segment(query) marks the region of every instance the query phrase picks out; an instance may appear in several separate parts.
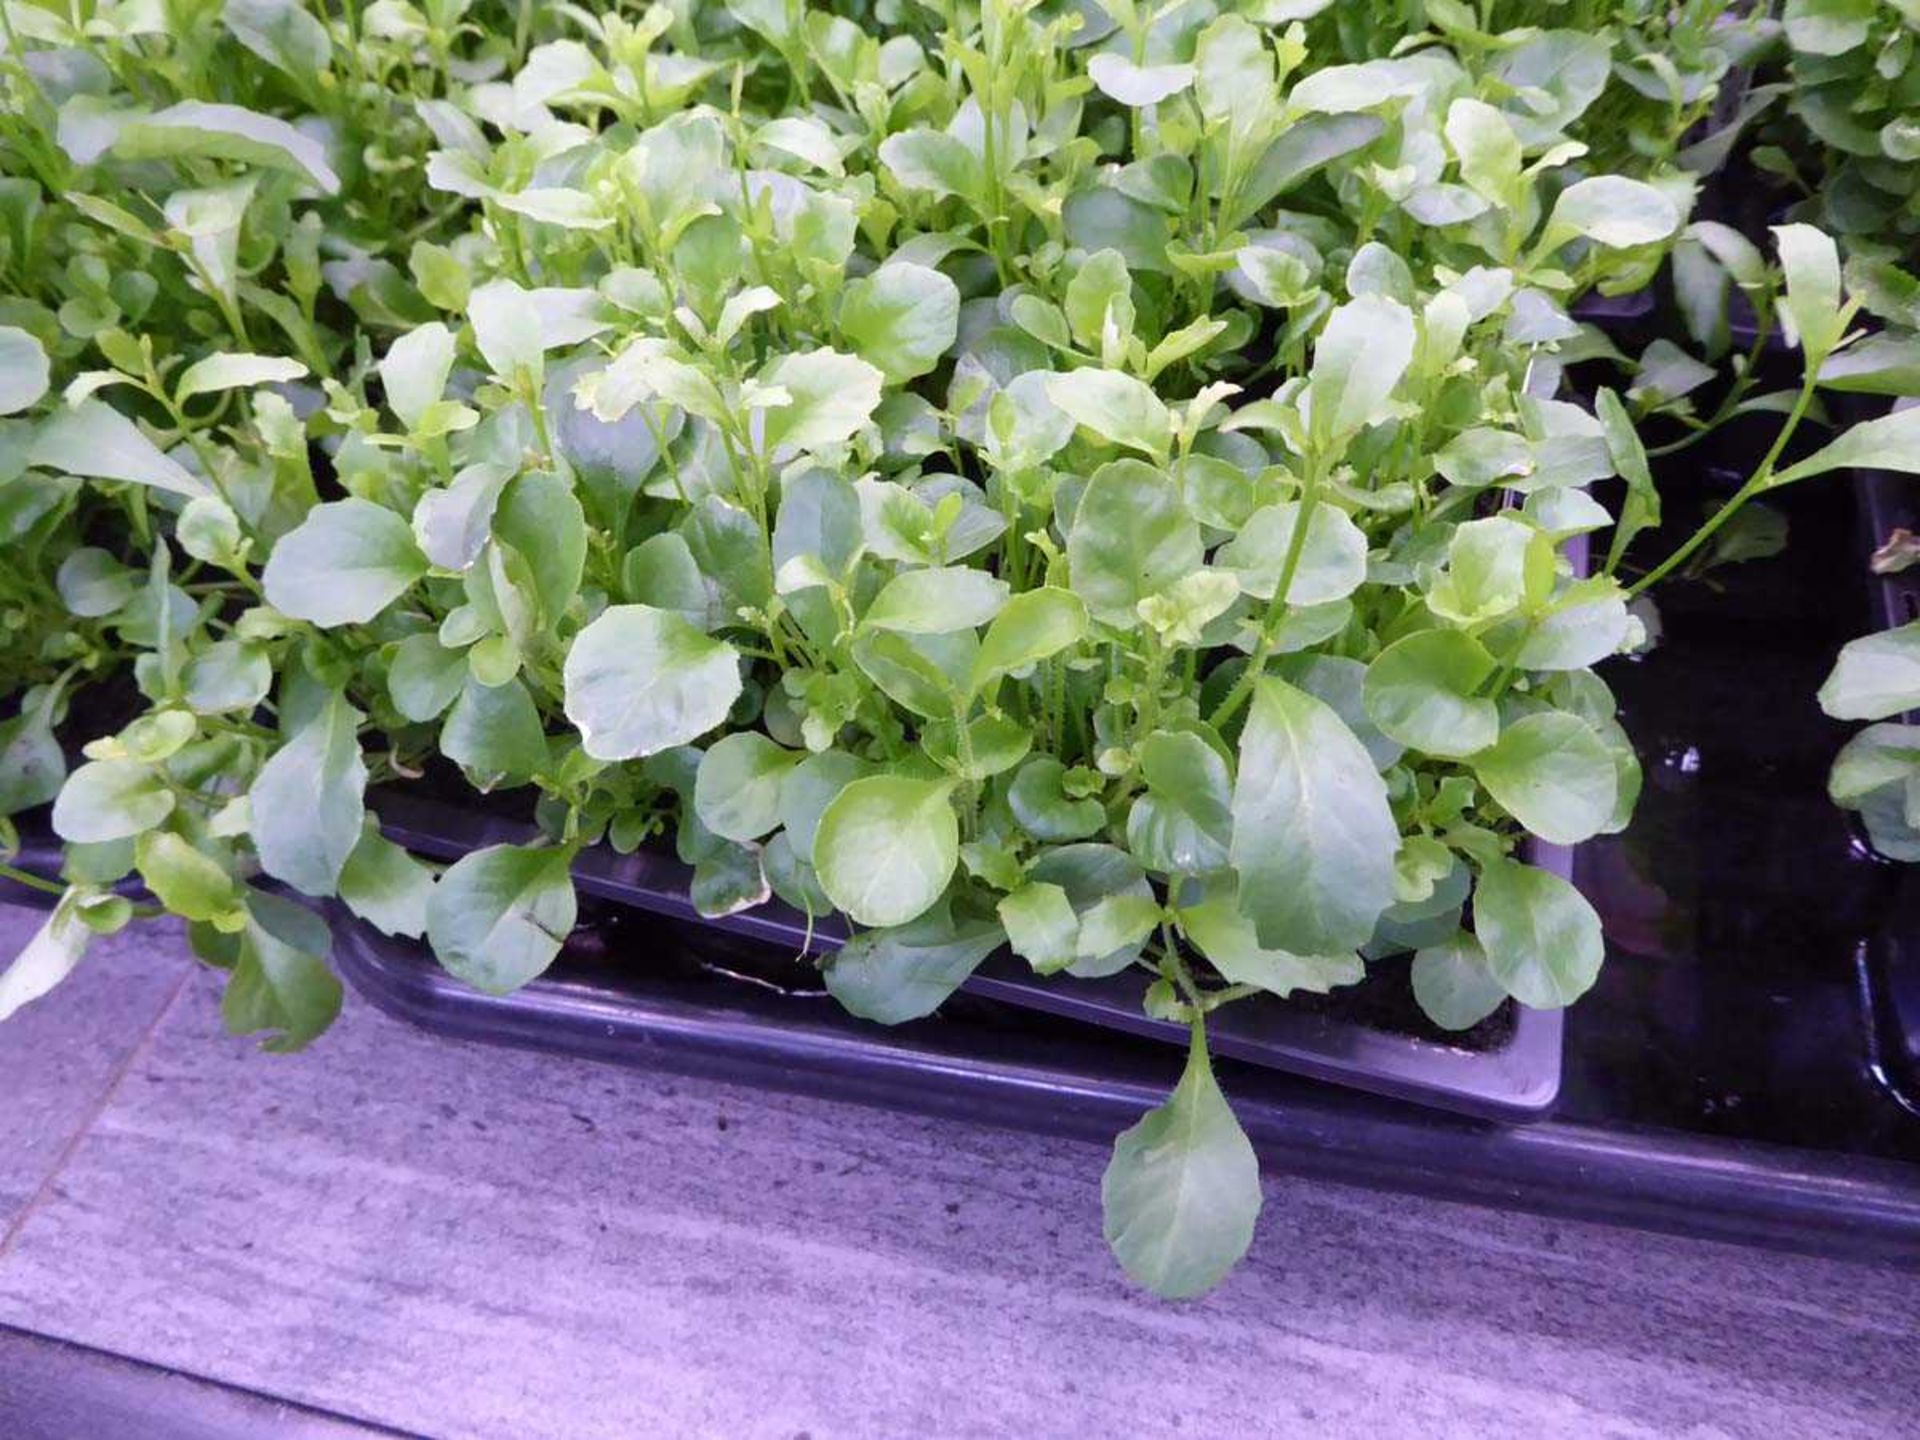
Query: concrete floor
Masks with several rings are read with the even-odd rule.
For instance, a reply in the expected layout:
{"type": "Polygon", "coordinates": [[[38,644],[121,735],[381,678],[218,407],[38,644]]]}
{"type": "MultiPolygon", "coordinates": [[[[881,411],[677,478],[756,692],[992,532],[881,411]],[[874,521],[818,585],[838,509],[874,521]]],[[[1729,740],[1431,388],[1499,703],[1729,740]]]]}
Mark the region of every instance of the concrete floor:
{"type": "MultiPolygon", "coordinates": [[[[432,1039],[352,999],[336,1029],[302,1058],[269,1057],[220,1033],[213,978],[193,967],[176,933],[152,929],[99,946],[70,983],[0,1032],[0,1322],[406,1432],[466,1437],[1210,1436],[1887,1436],[1920,1434],[1920,1278],[1909,1272],[1741,1250],[1276,1177],[1250,1261],[1203,1303],[1154,1303],[1127,1288],[1099,1239],[1101,1147],[432,1039]]],[[[11,955],[38,917],[0,906],[0,956],[11,955]]]]}

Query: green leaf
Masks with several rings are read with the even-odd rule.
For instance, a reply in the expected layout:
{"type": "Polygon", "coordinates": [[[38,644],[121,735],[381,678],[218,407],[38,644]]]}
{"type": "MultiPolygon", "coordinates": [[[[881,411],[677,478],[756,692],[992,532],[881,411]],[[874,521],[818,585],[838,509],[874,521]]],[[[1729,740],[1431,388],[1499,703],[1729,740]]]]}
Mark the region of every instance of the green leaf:
{"type": "Polygon", "coordinates": [[[1362,696],[1367,716],[1383,734],[1409,748],[1440,758],[1461,759],[1494,743],[1500,727],[1497,702],[1476,693],[1497,667],[1493,657],[1480,642],[1456,630],[1429,630],[1407,635],[1389,646],[1368,665],[1362,696]]]}
{"type": "Polygon", "coordinates": [[[1063,309],[1072,336],[1085,350],[1104,357],[1108,353],[1110,328],[1120,341],[1131,336],[1135,324],[1131,278],[1124,255],[1115,249],[1102,249],[1087,257],[1066,287],[1063,309]]]}
{"type": "Polygon", "coordinates": [[[977,628],[993,619],[1007,602],[1009,591],[1007,583],[978,569],[960,566],[905,571],[892,578],[874,599],[863,618],[863,623],[874,628],[912,634],[941,634],[977,628]]]}
{"type": "Polygon", "coordinates": [[[324,964],[332,943],[326,922],[295,902],[255,890],[247,896],[247,920],[239,938],[236,963],[222,998],[222,1018],[230,1034],[250,1034],[265,1030],[279,1031],[261,1047],[276,1054],[300,1050],[325,1030],[339,1013],[343,986],[324,964]]]}
{"type": "Polygon", "coordinates": [[[1491,795],[1532,833],[1554,844],[1575,845],[1608,828],[1618,802],[1618,775],[1612,752],[1594,729],[1578,716],[1564,711],[1530,714],[1508,725],[1491,747],[1470,758],[1475,774],[1491,795]]]}
{"type": "Polygon", "coordinates": [[[885,377],[881,370],[858,357],[823,348],[778,358],[760,372],[760,383],[786,391],[790,402],[765,411],[764,444],[769,452],[785,445],[800,449],[817,449],[847,442],[867,423],[879,403],[885,377]]]}
{"type": "Polygon", "coordinates": [[[1387,416],[1391,394],[1411,363],[1416,338],[1412,313],[1400,303],[1379,295],[1365,295],[1332,311],[1316,342],[1307,390],[1312,434],[1322,447],[1333,447],[1387,416]]]}
{"type": "Polygon", "coordinates": [[[27,694],[18,713],[0,722],[0,818],[52,801],[58,794],[67,775],[66,757],[52,727],[56,697],[50,689],[27,694]]]}
{"type": "Polygon", "coordinates": [[[1858,807],[1871,793],[1889,786],[1904,784],[1920,771],[1920,726],[1883,723],[1872,725],[1851,738],[1836,755],[1828,780],[1829,797],[1837,804],[1851,808],[1858,807]]]}
{"type": "Polygon", "coordinates": [[[784,782],[803,755],[786,749],[760,733],[748,731],[729,735],[716,742],[702,757],[693,796],[695,812],[706,828],[723,837],[743,843],[760,839],[781,824],[784,782]]]}
{"type": "Polygon", "coordinates": [[[97,843],[128,839],[160,824],[173,812],[177,798],[154,768],[136,760],[93,760],[70,773],[55,800],[51,817],[54,830],[66,842],[97,843]]]}
{"type": "Polygon", "coordinates": [[[497,845],[467,854],[446,871],[434,887],[426,908],[426,935],[435,955],[450,973],[488,994],[505,994],[519,988],[544,972],[559,952],[577,919],[577,903],[570,873],[571,849],[497,845]]]}
{"type": "Polygon", "coordinates": [[[813,845],[821,815],[840,791],[853,781],[873,772],[870,762],[842,751],[827,751],[807,756],[785,774],[781,788],[779,810],[780,822],[797,858],[811,867],[813,861],[813,845]]]}
{"type": "Polygon", "coordinates": [[[1297,992],[1324,994],[1337,987],[1359,983],[1366,970],[1358,954],[1351,952],[1320,955],[1299,955],[1261,945],[1252,922],[1243,911],[1235,885],[1231,881],[1211,886],[1202,902],[1180,907],[1180,923],[1184,934],[1229,983],[1251,985],[1284,998],[1297,992]]]}
{"type": "Polygon", "coordinates": [[[937,131],[918,129],[887,137],[877,151],[881,162],[901,186],[941,196],[980,197],[985,187],[980,159],[957,139],[937,131]]]}
{"type": "Polygon", "coordinates": [[[1499,981],[1489,972],[1480,942],[1472,935],[1458,931],[1445,943],[1421,948],[1414,957],[1410,973],[1413,993],[1423,1012],[1440,1028],[1457,1032],[1471,1028],[1499,1008],[1508,996],[1499,981]]]}
{"type": "Polygon", "coordinates": [[[332,42],[326,27],[295,0],[226,0],[221,17],[223,24],[246,48],[302,85],[314,82],[331,68],[332,42]]]}
{"type": "Polygon", "coordinates": [[[0,326],[0,416],[15,414],[30,408],[46,394],[50,385],[50,369],[47,355],[39,340],[26,331],[12,326],[0,326]]]}
{"type": "Polygon", "coordinates": [[[436,321],[417,327],[395,340],[377,367],[388,406],[410,430],[418,429],[431,407],[442,399],[456,353],[454,334],[441,322],[436,321]]]}
{"type": "Polygon", "coordinates": [[[426,574],[427,564],[406,521],[386,507],[356,497],[314,506],[300,525],[283,537],[270,554],[262,578],[267,601],[284,614],[327,628],[370,621],[426,574]]]}
{"type": "Polygon", "coordinates": [[[861,933],[845,944],[826,967],[824,978],[829,992],[853,1015],[882,1024],[899,1024],[931,1015],[1002,942],[999,926],[977,922],[956,927],[945,915],[936,913],[905,927],[861,933]]]}
{"type": "Polygon", "coordinates": [[[1784,273],[1786,293],[1775,302],[1788,341],[1802,347],[1808,367],[1816,369],[1838,344],[1845,331],[1845,318],[1842,313],[1842,280],[1838,251],[1833,239],[1809,224],[1791,224],[1772,228],[1784,273]]]}
{"type": "Polygon", "coordinates": [[[939,271],[910,262],[894,261],[865,277],[850,282],[843,293],[839,317],[840,330],[862,359],[873,363],[890,381],[903,382],[931,372],[953,344],[957,334],[960,294],[954,282],[939,271]]]}
{"type": "Polygon", "coordinates": [[[189,708],[197,715],[249,714],[265,700],[272,686],[273,670],[271,657],[265,646],[242,641],[222,640],[209,645],[189,660],[182,674],[182,696],[189,708]]]}
{"type": "Polygon", "coordinates": [[[407,637],[396,646],[388,673],[389,694],[397,710],[406,720],[428,722],[440,716],[459,694],[470,670],[464,652],[443,647],[433,634],[420,634],[407,637]]]}
{"type": "Polygon", "coordinates": [[[138,836],[134,860],[146,885],[168,911],[189,921],[218,923],[237,913],[244,918],[239,887],[231,874],[218,861],[196,849],[186,838],[168,831],[152,830],[138,836]]]}
{"type": "Polygon", "coordinates": [[[1838,469],[1877,469],[1920,475],[1920,405],[1856,424],[1813,454],[1773,475],[1768,485],[1769,489],[1838,469]]]}
{"type": "Polygon", "coordinates": [[[537,376],[543,371],[545,343],[540,315],[533,294],[509,280],[495,280],[472,291],[466,307],[478,350],[495,374],[508,379],[523,371],[537,376]]]}
{"type": "Polygon", "coordinates": [[[1169,411],[1150,387],[1129,375],[1110,370],[1084,369],[1046,377],[1045,389],[1053,404],[1083,427],[1115,445],[1141,451],[1154,459],[1165,458],[1172,439],[1172,420],[1169,411]]]}
{"type": "Polygon", "coordinates": [[[28,464],[72,475],[149,486],[193,499],[214,494],[207,482],[165,455],[128,419],[104,403],[90,399],[52,414],[37,430],[28,449],[28,464]]]}
{"type": "Polygon", "coordinates": [[[1872,0],[1786,0],[1782,14],[1783,26],[1792,49],[1809,55],[1832,56],[1844,54],[1866,43],[1871,35],[1877,7],[1872,0]]]}
{"type": "Polygon", "coordinates": [[[446,716],[438,741],[441,753],[464,768],[480,790],[523,783],[545,768],[549,757],[546,737],[539,713],[527,687],[516,677],[497,685],[485,685],[469,674],[446,716]]]}
{"type": "Polygon", "coordinates": [[[1364,746],[1326,703],[1271,676],[1256,682],[1250,715],[1242,736],[1232,808],[1234,825],[1231,856],[1241,882],[1240,903],[1255,923],[1261,944],[1298,955],[1323,955],[1359,948],[1393,899],[1395,858],[1400,842],[1384,783],[1364,746]]]}
{"type": "Polygon", "coordinates": [[[1489,973],[1517,1000],[1534,1008],[1551,1009],[1569,1005],[1593,985],[1604,957],[1604,943],[1599,918],[1578,890],[1555,874],[1509,860],[1497,859],[1484,866],[1474,894],[1474,923],[1489,973]]]}
{"type": "Polygon", "coordinates": [[[321,145],[286,122],[239,106],[188,100],[121,126],[113,143],[114,154],[130,160],[200,157],[224,159],[289,173],[309,181],[326,196],[340,191],[340,180],[327,161],[321,145]]]}
{"type": "Polygon", "coordinates": [[[175,385],[175,401],[181,404],[197,396],[232,389],[250,389],[263,385],[298,380],[308,373],[307,366],[297,361],[278,357],[244,353],[218,352],[188,366],[180,375],[175,385]]]}
{"type": "Polygon", "coordinates": [[[1171,1097],[1118,1137],[1101,1185],[1105,1237],[1129,1278],[1163,1298],[1184,1299],[1202,1295],[1222,1279],[1248,1250],[1262,1202],[1258,1161],[1213,1076],[1201,1022],[1195,1021],[1186,1069],[1171,1097]]]}
{"type": "Polygon", "coordinates": [[[1139,626],[1138,603],[1172,586],[1201,565],[1204,552],[1199,526],[1186,509],[1178,485],[1165,473],[1140,461],[1122,460],[1104,466],[1093,475],[1080,499],[1067,540],[1072,588],[1095,618],[1123,630],[1139,626]]]}
{"type": "Polygon", "coordinates": [[[1234,573],[1243,592],[1261,599],[1272,599],[1291,555],[1294,563],[1285,600],[1294,605],[1314,605],[1342,599],[1356,591],[1366,578],[1368,538],[1345,512],[1327,503],[1316,504],[1307,519],[1306,531],[1294,556],[1295,536],[1302,507],[1299,501],[1284,501],[1258,508],[1215,557],[1215,564],[1234,573]]]}
{"type": "Polygon", "coordinates": [[[1017,822],[1036,839],[1045,842],[1078,840],[1096,833],[1106,825],[1106,812],[1097,797],[1070,798],[1064,788],[1067,767],[1053,756],[1039,756],[1027,761],[1017,772],[1008,793],[1009,806],[1017,822]]]}
{"type": "Polygon", "coordinates": [[[0,1022],[4,1022],[25,1005],[47,994],[71,973],[82,958],[94,932],[75,915],[71,900],[76,892],[69,890],[0,975],[0,1022]]]}
{"type": "Polygon", "coordinates": [[[1529,563],[1542,553],[1536,541],[1545,538],[1528,523],[1501,514],[1457,525],[1449,542],[1447,567],[1428,592],[1427,605],[1437,616],[1463,626],[1476,625],[1515,611],[1528,594],[1529,563]]]}
{"type": "Polygon", "coordinates": [[[890,774],[867,777],[850,783],[825,810],[814,838],[813,861],[823,887],[836,906],[859,924],[875,927],[902,925],[927,912],[942,896],[958,862],[958,822],[951,802],[951,783],[890,774]]]}
{"type": "Polygon", "coordinates": [[[1087,64],[1087,75],[1101,92],[1131,108],[1151,107],[1190,87],[1194,79],[1194,67],[1188,64],[1138,65],[1117,53],[1103,52],[1092,57],[1087,64]]]}
{"type": "Polygon", "coordinates": [[[1822,709],[1832,718],[1844,720],[1880,720],[1920,707],[1920,620],[1848,642],[1839,653],[1835,665],[1817,694],[1822,709]]]}
{"type": "Polygon", "coordinates": [[[361,716],[339,692],[332,692],[301,729],[264,763],[249,790],[252,835],[264,872],[308,895],[334,895],[342,869],[361,837],[367,776],[356,733],[361,716]]]}
{"type": "Polygon", "coordinates": [[[1164,875],[1203,876],[1227,866],[1232,833],[1232,778],[1225,760],[1201,737],[1190,732],[1156,731],[1142,741],[1136,753],[1147,792],[1135,799],[1127,819],[1128,848],[1143,865],[1164,875]]]}
{"type": "Polygon", "coordinates": [[[611,606],[578,634],[564,665],[565,713],[580,732],[583,749],[596,759],[621,760],[653,754],[695,740],[724,721],[742,689],[737,652],[730,645],[707,636],[677,614],[643,605],[611,606]]]}
{"type": "Polygon", "coordinates": [[[1088,631],[1088,609],[1076,594],[1056,587],[1044,586],[1012,596],[989,623],[972,667],[969,690],[977,696],[1002,677],[1031,666],[1079,643],[1088,631]]]}
{"type": "Polygon", "coordinates": [[[341,872],[338,887],[339,897],[356,915],[388,935],[418,939],[425,934],[428,906],[435,884],[433,873],[412,855],[380,833],[377,823],[371,817],[341,872]]]}
{"type": "Polygon", "coordinates": [[[1666,193],[1650,184],[1616,175],[1601,175],[1576,182],[1560,193],[1545,230],[1545,240],[1552,245],[1578,235],[1610,248],[1626,248],[1657,243],[1677,233],[1685,217],[1666,193]]]}
{"type": "Polygon", "coordinates": [[[581,586],[589,541],[586,517],[569,479],[551,471],[531,471],[517,476],[503,491],[492,525],[496,540],[512,546],[526,563],[542,616],[550,628],[557,628],[581,586]]]}
{"type": "Polygon", "coordinates": [[[1029,881],[1000,900],[996,909],[1014,952],[1043,974],[1062,970],[1075,959],[1081,922],[1062,887],[1052,883],[1029,881]]]}

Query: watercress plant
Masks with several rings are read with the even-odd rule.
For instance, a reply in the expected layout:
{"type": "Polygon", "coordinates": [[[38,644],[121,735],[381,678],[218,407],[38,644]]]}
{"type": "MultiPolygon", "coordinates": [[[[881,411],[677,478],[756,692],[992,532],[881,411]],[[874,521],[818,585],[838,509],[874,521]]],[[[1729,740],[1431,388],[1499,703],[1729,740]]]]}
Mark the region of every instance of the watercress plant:
{"type": "MultiPolygon", "coordinates": [[[[1635,418],[1680,398],[1654,385],[1574,391],[1567,367],[1621,358],[1569,309],[1586,292],[1640,287],[1678,246],[1702,251],[1793,328],[1810,375],[1741,501],[1821,468],[1777,463],[1823,368],[1856,344],[1829,242],[1804,226],[1780,232],[1781,268],[1697,223],[1680,140],[1713,107],[1727,62],[1699,12],[1621,8],[1609,29],[1552,29],[1558,7],[1424,5],[1384,43],[1326,6],[976,4],[823,8],[750,0],[621,11],[237,1],[164,18],[123,6],[90,20],[9,4],[0,449],[9,718],[0,724],[0,814],[50,805],[67,858],[47,926],[0,979],[0,1016],[46,991],[80,960],[86,936],[164,909],[226,981],[228,1025],[297,1049],[339,1009],[326,925],[289,896],[327,898],[390,934],[424,937],[449,971],[491,992],[522,986],[552,963],[577,915],[569,866],[584,845],[673,844],[708,916],[780,900],[856,927],[823,974],[848,1010],[887,1024],[930,1014],[999,946],[1061,980],[1143,969],[1148,1010],[1191,1031],[1185,1071],[1171,1098],[1118,1140],[1104,1188],[1108,1240],[1135,1280],[1173,1297],[1209,1289],[1245,1251],[1260,1204],[1257,1166],[1210,1068],[1206,1020],[1223,1005],[1355,984],[1379,956],[1411,952],[1414,996],[1439,1026],[1469,1028],[1506,1002],[1564,1007],[1593,984],[1604,950],[1593,909],[1529,847],[1575,844],[1628,822],[1640,772],[1596,664],[1643,639],[1629,600],[1707,542],[1724,517],[1645,571],[1626,548],[1662,518],[1635,418]],[[381,835],[370,791],[457,774],[475,796],[530,790],[542,840],[475,851],[439,873],[381,835]]],[[[1906,428],[1876,421],[1821,453],[1915,468],[1906,428]]]]}

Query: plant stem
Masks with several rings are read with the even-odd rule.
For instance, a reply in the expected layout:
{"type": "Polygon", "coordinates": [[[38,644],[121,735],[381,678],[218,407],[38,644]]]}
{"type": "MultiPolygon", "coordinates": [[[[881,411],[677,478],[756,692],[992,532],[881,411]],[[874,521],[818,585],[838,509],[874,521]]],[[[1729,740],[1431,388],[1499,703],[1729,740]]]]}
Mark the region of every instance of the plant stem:
{"type": "Polygon", "coordinates": [[[65,894],[68,887],[62,883],[48,880],[31,872],[9,864],[0,863],[0,876],[15,883],[40,892],[60,896],[65,894]]]}
{"type": "Polygon", "coordinates": [[[1688,560],[1750,500],[1768,487],[1781,454],[1800,424],[1813,398],[1817,383],[1815,367],[1810,366],[1794,405],[1768,451],[1758,466],[1735,494],[1684,543],[1656,568],[1644,575],[1627,590],[1629,598],[1638,596],[1688,560]]]}

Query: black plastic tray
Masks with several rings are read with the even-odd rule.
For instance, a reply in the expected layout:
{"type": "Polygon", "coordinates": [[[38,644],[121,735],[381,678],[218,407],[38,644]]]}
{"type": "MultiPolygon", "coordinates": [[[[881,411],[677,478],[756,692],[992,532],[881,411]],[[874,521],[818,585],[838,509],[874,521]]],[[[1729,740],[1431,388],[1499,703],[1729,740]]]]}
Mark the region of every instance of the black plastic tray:
{"type": "MultiPolygon", "coordinates": [[[[1563,1014],[1513,1005],[1510,1029],[1482,1048],[1372,1027],[1327,1011],[1258,997],[1221,1010],[1209,1023],[1209,1044],[1220,1055],[1481,1117],[1517,1121],[1537,1118],[1551,1110],[1560,1085],[1563,1014]]],[[[838,948],[848,933],[837,915],[815,922],[778,900],[720,920],[700,918],[689,900],[690,869],[661,849],[644,849],[623,857],[604,845],[583,850],[573,867],[577,887],[587,895],[783,948],[794,955],[838,948]]],[[[1138,969],[1099,979],[1037,976],[1004,950],[988,959],[962,987],[973,995],[1177,1045],[1187,1044],[1186,1027],[1150,1018],[1141,1009],[1149,978],[1138,969]]],[[[419,854],[449,860],[489,844],[526,842],[534,827],[393,789],[373,798],[387,836],[419,854]]],[[[1570,879],[1573,855],[1565,848],[1532,844],[1527,852],[1532,862],[1570,879]]]]}
{"type": "MultiPolygon", "coordinates": [[[[392,1015],[445,1035],[953,1117],[1106,1141],[1163,1099],[1179,1073],[1178,1053],[1144,1039],[980,1001],[952,1016],[890,1028],[861,1024],[824,997],[813,1003],[713,977],[636,986],[629,973],[557,970],[508,997],[487,996],[453,980],[417,944],[391,940],[352,918],[337,914],[335,961],[357,992],[392,1015]]],[[[1550,1120],[1516,1127],[1435,1111],[1223,1058],[1220,1080],[1263,1160],[1273,1169],[1549,1214],[1805,1251],[1920,1265],[1920,1169],[1895,1162],[1550,1120]]],[[[661,950],[697,940],[699,933],[659,925],[647,942],[661,950]]]]}
{"type": "MultiPolygon", "coordinates": [[[[1893,899],[1883,922],[1868,941],[1862,956],[1862,993],[1876,1047],[1875,1064],[1903,1104],[1920,1116],[1920,867],[1888,861],[1898,874],[1893,899]]],[[[1920,499],[1914,478],[1882,471],[1860,471],[1855,473],[1862,520],[1862,553],[1870,555],[1896,527],[1920,534],[1920,499]]],[[[1874,629],[1891,628],[1920,620],[1920,567],[1874,578],[1870,591],[1874,629]]]]}

